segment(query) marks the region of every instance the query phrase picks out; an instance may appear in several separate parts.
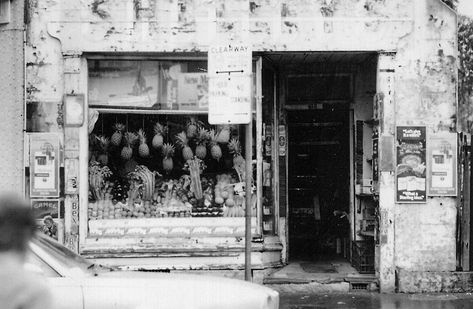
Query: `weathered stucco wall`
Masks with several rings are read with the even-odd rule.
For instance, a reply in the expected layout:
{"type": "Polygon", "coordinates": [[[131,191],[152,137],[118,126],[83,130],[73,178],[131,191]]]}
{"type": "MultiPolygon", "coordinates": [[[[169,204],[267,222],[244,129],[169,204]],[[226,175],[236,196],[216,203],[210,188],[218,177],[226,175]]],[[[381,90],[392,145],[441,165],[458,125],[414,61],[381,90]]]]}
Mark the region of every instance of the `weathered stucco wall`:
{"type": "MultiPolygon", "coordinates": [[[[426,125],[429,132],[455,129],[456,101],[456,15],[438,0],[343,0],[257,0],[253,1],[235,0],[99,0],[69,1],[31,0],[28,15],[30,19],[27,43],[27,103],[46,122],[35,129],[42,131],[62,131],[60,113],[62,96],[76,89],[74,83],[67,80],[77,74],[82,74],[79,67],[65,67],[63,55],[80,57],[83,53],[145,53],[150,54],[206,51],[210,42],[228,40],[251,42],[254,51],[395,51],[394,61],[384,68],[394,72],[393,90],[388,87],[382,90],[395,92],[384,96],[393,98],[382,121],[383,135],[394,138],[395,125],[426,125]]],[[[386,217],[380,222],[387,234],[381,257],[387,260],[380,265],[380,277],[388,291],[394,288],[394,268],[400,273],[413,270],[455,270],[455,224],[456,208],[454,199],[429,198],[426,205],[410,205],[394,204],[394,176],[391,170],[382,175],[381,200],[386,217]]]]}
{"type": "Polygon", "coordinates": [[[10,23],[4,24],[0,24],[0,39],[2,50],[2,57],[0,57],[0,103],[3,115],[0,122],[1,142],[3,146],[0,149],[2,178],[0,176],[0,190],[6,190],[15,192],[22,195],[24,167],[23,156],[24,143],[23,136],[24,112],[24,95],[23,86],[24,78],[23,25],[23,2],[15,0],[11,2],[11,16],[10,23]]]}
{"type": "MultiPolygon", "coordinates": [[[[403,39],[397,51],[397,61],[395,90],[396,114],[393,122],[397,125],[426,125],[428,133],[456,130],[456,60],[457,51],[456,40],[456,18],[454,13],[440,2],[435,1],[415,2],[415,31],[403,39]]],[[[455,237],[456,201],[452,198],[427,198],[427,204],[395,204],[395,265],[398,270],[416,271],[455,271],[455,237]]]]}

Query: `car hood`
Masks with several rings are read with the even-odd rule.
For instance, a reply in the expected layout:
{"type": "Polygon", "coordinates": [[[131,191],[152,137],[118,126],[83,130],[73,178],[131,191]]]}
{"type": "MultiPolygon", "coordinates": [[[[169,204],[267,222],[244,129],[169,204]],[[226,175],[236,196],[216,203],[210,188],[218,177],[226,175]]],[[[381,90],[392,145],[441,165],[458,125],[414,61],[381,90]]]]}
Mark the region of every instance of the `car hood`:
{"type": "Polygon", "coordinates": [[[110,272],[99,272],[96,277],[83,278],[84,293],[97,297],[105,290],[116,293],[113,298],[122,302],[131,301],[135,306],[124,308],[146,308],[150,307],[169,308],[246,308],[270,309],[278,308],[279,302],[279,294],[270,288],[240,280],[204,275],[194,275],[151,272],[129,271],[112,271],[110,272]],[[147,304],[140,307],[135,304],[142,304],[144,300],[147,304]]]}

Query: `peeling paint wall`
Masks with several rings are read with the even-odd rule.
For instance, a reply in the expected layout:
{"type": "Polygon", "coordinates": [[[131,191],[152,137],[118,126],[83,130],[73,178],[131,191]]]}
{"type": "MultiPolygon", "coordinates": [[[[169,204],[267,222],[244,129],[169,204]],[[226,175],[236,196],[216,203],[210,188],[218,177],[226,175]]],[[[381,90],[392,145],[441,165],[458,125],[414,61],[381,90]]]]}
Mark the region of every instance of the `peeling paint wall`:
{"type": "MultiPolygon", "coordinates": [[[[251,43],[254,51],[266,52],[277,51],[379,51],[394,52],[394,92],[392,101],[386,102],[386,112],[381,122],[383,137],[393,137],[397,125],[426,125],[429,132],[456,130],[456,15],[438,0],[252,0],[94,0],[74,1],[30,0],[27,14],[29,18],[26,55],[27,61],[27,78],[26,87],[27,103],[42,121],[34,130],[63,132],[61,119],[62,97],[76,88],[64,77],[73,75],[65,65],[64,55],[79,57],[88,53],[121,53],[137,55],[144,53],[156,55],[166,53],[205,52],[213,41],[243,41],[251,43]]],[[[394,285],[394,269],[398,269],[398,275],[406,271],[455,270],[455,227],[456,209],[455,200],[451,198],[429,198],[425,205],[394,204],[395,181],[392,171],[384,171],[382,177],[381,200],[385,213],[385,227],[388,234],[386,247],[381,252],[381,258],[386,257],[386,261],[381,263],[380,277],[389,291],[394,285]]]]}
{"type": "Polygon", "coordinates": [[[0,57],[0,105],[2,109],[3,116],[0,121],[1,143],[0,152],[2,177],[0,177],[0,190],[7,190],[22,195],[24,168],[23,156],[24,142],[23,136],[24,116],[24,102],[23,85],[24,75],[23,28],[23,1],[11,1],[10,22],[5,24],[0,24],[0,40],[2,48],[2,57],[0,57]]]}
{"type": "MultiPolygon", "coordinates": [[[[456,57],[457,53],[456,38],[456,19],[454,13],[439,1],[415,1],[415,31],[404,38],[398,49],[395,88],[396,109],[394,123],[398,125],[426,125],[428,134],[443,131],[456,131],[456,57]]],[[[395,264],[398,269],[413,271],[454,271],[456,266],[455,255],[456,200],[452,198],[427,198],[427,204],[395,204],[395,264]]]]}

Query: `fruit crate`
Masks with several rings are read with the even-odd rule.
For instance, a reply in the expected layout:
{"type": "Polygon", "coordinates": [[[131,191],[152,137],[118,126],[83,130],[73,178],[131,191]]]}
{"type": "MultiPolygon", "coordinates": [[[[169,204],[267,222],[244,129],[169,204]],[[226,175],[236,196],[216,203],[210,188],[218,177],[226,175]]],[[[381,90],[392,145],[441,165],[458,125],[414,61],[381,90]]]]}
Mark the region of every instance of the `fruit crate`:
{"type": "Polygon", "coordinates": [[[374,251],[374,242],[371,238],[371,240],[360,240],[352,242],[352,248],[351,263],[353,267],[359,271],[359,273],[365,274],[370,273],[374,273],[374,260],[375,256],[374,251]]]}

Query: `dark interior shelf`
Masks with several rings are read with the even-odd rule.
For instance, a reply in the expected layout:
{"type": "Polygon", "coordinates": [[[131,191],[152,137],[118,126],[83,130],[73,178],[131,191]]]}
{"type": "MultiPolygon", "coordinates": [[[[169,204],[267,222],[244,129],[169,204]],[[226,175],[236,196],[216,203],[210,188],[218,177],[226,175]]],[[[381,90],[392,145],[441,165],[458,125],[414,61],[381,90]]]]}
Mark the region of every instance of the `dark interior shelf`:
{"type": "Polygon", "coordinates": [[[341,126],[344,124],[341,122],[302,122],[298,123],[291,123],[290,126],[293,127],[332,127],[341,126]]]}
{"type": "Polygon", "coordinates": [[[369,125],[373,125],[371,126],[378,125],[379,123],[379,119],[372,119],[368,120],[366,120],[363,122],[369,125]]]}
{"type": "Polygon", "coordinates": [[[312,142],[304,142],[290,143],[290,145],[309,146],[327,146],[338,145],[341,143],[338,141],[314,141],[312,142]]]}

